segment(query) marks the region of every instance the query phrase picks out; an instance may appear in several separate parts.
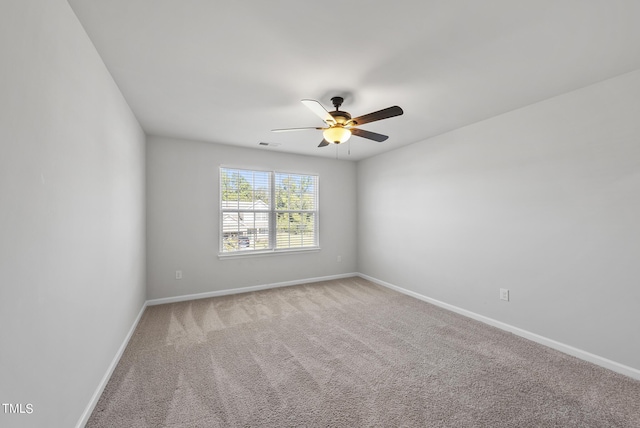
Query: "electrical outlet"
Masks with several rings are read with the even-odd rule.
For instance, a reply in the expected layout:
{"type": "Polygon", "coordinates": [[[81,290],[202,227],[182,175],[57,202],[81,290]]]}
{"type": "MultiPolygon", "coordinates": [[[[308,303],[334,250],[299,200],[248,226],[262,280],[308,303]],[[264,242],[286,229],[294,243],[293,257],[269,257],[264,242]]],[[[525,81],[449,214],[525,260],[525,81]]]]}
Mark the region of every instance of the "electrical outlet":
{"type": "Polygon", "coordinates": [[[509,291],[510,290],[501,288],[500,291],[500,299],[502,300],[509,301],[509,291]]]}
{"type": "Polygon", "coordinates": [[[182,275],[182,270],[176,270],[175,273],[175,279],[178,280],[182,279],[183,273],[182,275]]]}

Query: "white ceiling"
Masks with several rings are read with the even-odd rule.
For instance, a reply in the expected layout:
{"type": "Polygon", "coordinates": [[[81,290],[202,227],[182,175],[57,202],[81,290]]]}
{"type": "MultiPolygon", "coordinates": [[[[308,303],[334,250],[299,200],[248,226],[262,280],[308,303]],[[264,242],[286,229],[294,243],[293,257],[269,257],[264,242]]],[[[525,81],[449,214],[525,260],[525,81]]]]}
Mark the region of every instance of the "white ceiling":
{"type": "Polygon", "coordinates": [[[147,134],[152,134],[293,153],[357,160],[399,147],[640,68],[640,0],[490,0],[354,1],[326,2],[299,0],[239,1],[187,0],[68,0],[147,134]],[[333,95],[345,95],[343,109],[357,116],[397,104],[404,109],[405,115],[361,126],[365,129],[391,136],[383,143],[352,137],[350,144],[317,148],[322,138],[321,132],[271,133],[272,128],[320,126],[324,123],[299,101],[304,98],[317,99],[330,109],[333,95]],[[276,147],[259,147],[258,142],[281,143],[276,147]]]}

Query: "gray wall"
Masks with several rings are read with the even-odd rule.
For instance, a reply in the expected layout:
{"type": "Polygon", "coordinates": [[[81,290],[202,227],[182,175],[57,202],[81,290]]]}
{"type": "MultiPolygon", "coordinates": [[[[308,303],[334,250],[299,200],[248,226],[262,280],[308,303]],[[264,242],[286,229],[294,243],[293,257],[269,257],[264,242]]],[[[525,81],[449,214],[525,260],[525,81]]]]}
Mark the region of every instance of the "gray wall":
{"type": "Polygon", "coordinates": [[[361,273],[635,368],[640,369],[640,141],[640,72],[635,72],[572,92],[391,152],[358,163],[358,268],[361,273]],[[511,302],[498,300],[500,287],[511,289],[511,302]]]}
{"type": "Polygon", "coordinates": [[[356,271],[356,167],[354,162],[287,154],[257,149],[244,149],[223,145],[149,136],[147,143],[147,295],[149,299],[162,298],[341,274],[356,271]],[[320,251],[219,260],[219,165],[247,168],[282,170],[288,172],[317,173],[320,177],[320,251]],[[175,280],[175,270],[183,270],[183,279],[175,280]],[[337,263],[337,256],[342,256],[342,262],[337,263]]]}
{"type": "Polygon", "coordinates": [[[7,415],[0,407],[0,426],[72,427],[77,423],[145,301],[144,265],[144,134],[87,36],[65,0],[3,0],[0,18],[0,298],[0,403],[33,404],[33,414],[7,415]]]}

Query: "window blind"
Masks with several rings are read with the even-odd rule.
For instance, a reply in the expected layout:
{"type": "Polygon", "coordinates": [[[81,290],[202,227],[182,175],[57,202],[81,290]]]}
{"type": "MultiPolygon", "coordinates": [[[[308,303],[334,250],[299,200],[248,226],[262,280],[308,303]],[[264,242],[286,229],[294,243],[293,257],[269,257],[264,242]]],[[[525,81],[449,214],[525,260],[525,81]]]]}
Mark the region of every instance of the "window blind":
{"type": "Polygon", "coordinates": [[[220,167],[220,200],[221,236],[220,248],[221,254],[304,249],[318,247],[318,175],[284,173],[272,171],[261,171],[220,167]]]}

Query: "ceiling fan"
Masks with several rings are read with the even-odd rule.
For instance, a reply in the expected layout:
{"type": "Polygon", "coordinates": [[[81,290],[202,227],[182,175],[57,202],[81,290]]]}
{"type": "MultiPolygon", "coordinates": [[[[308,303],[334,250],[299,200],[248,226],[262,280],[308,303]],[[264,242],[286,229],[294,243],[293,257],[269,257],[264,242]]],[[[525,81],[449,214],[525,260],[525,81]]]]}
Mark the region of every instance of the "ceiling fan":
{"type": "Polygon", "coordinates": [[[336,96],[331,99],[336,111],[327,111],[322,104],[315,100],[307,99],[303,99],[302,103],[322,119],[329,127],[313,127],[278,129],[273,129],[272,132],[282,132],[306,130],[323,130],[323,139],[318,147],[324,147],[331,143],[340,144],[345,142],[353,135],[379,142],[386,141],[389,137],[385,135],[361,129],[356,126],[401,115],[403,114],[403,110],[398,106],[394,106],[364,115],[354,118],[346,111],[341,111],[340,108],[344,100],[342,97],[336,96]]]}

